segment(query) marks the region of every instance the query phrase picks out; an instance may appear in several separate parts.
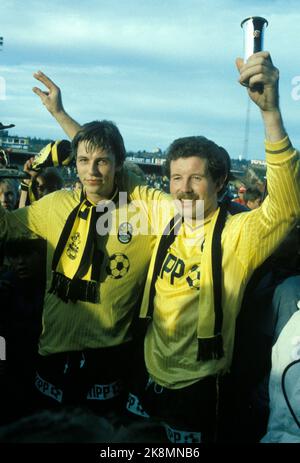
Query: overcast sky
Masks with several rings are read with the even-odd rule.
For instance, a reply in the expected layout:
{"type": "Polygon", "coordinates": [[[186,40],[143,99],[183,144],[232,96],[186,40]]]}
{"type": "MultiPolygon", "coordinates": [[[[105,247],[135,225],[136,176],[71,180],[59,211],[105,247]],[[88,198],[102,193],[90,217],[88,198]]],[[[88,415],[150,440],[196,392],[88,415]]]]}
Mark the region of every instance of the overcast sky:
{"type": "MultiPolygon", "coordinates": [[[[107,0],[68,1],[64,0],[26,1],[0,0],[0,36],[4,36],[4,45],[0,55],[0,82],[2,86],[0,93],[0,121],[17,125],[8,133],[49,138],[63,138],[63,133],[30,89],[37,83],[31,75],[39,68],[48,75],[61,87],[65,109],[81,123],[97,119],[109,119],[117,123],[124,137],[127,150],[154,150],[157,146],[164,150],[175,138],[191,135],[204,135],[225,147],[234,159],[243,152],[247,103],[246,89],[239,85],[234,61],[237,56],[243,56],[243,34],[240,24],[244,18],[255,15],[265,17],[270,22],[265,35],[265,49],[270,51],[275,65],[280,69],[281,106],[287,130],[296,146],[300,147],[300,89],[298,99],[291,97],[298,89],[292,79],[300,75],[300,0],[281,1],[271,0],[242,1],[234,0],[107,0]],[[7,87],[4,96],[3,81],[7,87]]],[[[250,112],[250,126],[248,159],[264,158],[262,125],[257,108],[253,105],[250,112]]]]}

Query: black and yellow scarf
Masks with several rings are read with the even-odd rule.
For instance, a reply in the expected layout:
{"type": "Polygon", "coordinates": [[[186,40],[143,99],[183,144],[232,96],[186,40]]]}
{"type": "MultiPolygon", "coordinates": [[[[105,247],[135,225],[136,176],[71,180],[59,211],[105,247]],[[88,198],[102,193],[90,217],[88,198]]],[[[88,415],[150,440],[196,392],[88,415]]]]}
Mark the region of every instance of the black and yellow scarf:
{"type": "MultiPolygon", "coordinates": [[[[224,356],[222,333],[223,319],[222,296],[222,259],[221,236],[226,221],[227,213],[227,208],[226,203],[222,203],[212,218],[210,228],[205,239],[205,244],[201,264],[199,302],[199,309],[197,330],[198,346],[197,360],[205,361],[213,359],[219,359],[224,356]]],[[[183,217],[178,213],[168,224],[164,231],[156,248],[156,255],[150,266],[151,282],[145,289],[140,315],[140,319],[146,319],[148,324],[153,316],[155,292],[155,284],[160,272],[169,248],[174,241],[183,222],[183,217]]]]}
{"type": "MultiPolygon", "coordinates": [[[[100,301],[99,287],[99,283],[101,268],[103,261],[103,253],[99,248],[97,241],[99,242],[96,227],[97,219],[105,212],[97,213],[96,206],[86,198],[82,192],[80,202],[76,208],[69,214],[55,250],[52,262],[52,283],[49,292],[55,294],[66,303],[70,300],[74,303],[78,300],[95,303],[100,301]]],[[[118,189],[116,188],[112,197],[109,201],[115,201],[118,196],[118,189]]]]}

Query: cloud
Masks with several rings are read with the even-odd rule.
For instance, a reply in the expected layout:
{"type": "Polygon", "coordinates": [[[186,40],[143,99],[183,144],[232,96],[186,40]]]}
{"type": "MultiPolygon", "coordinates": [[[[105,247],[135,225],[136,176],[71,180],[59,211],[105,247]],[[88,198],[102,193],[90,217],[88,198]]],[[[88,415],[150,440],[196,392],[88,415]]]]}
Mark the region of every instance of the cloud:
{"type": "MultiPolygon", "coordinates": [[[[280,1],[252,1],[250,7],[234,0],[201,1],[197,0],[126,0],[109,0],[78,2],[55,1],[47,2],[31,1],[27,2],[2,0],[1,7],[6,14],[3,26],[4,48],[0,55],[0,73],[6,83],[7,99],[0,102],[5,118],[16,122],[16,132],[22,135],[32,135],[51,137],[61,133],[30,89],[36,84],[31,74],[40,68],[62,87],[65,107],[80,122],[104,118],[114,120],[124,132],[127,149],[152,149],[155,145],[164,148],[176,137],[188,134],[202,133],[224,144],[235,157],[240,154],[244,140],[244,129],[247,100],[245,90],[239,86],[234,62],[235,56],[243,54],[243,34],[240,24],[241,20],[254,13],[267,17],[269,21],[265,42],[281,72],[281,99],[291,135],[297,137],[296,122],[299,117],[300,102],[293,101],[290,96],[292,76],[300,74],[296,61],[291,58],[300,45],[298,26],[300,20],[296,1],[286,1],[283,9],[280,1]]],[[[260,152],[263,135],[258,111],[254,108],[251,114],[251,134],[255,152],[260,152]]]]}

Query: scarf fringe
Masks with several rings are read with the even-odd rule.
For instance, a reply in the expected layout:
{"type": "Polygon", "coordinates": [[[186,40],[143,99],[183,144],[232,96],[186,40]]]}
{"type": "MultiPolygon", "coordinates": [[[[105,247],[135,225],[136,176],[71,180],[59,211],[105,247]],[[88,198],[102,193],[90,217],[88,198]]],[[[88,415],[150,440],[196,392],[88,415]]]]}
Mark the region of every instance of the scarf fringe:
{"type": "Polygon", "coordinates": [[[98,291],[98,285],[96,281],[89,281],[76,278],[72,280],[64,275],[58,272],[52,271],[52,281],[51,286],[48,292],[55,294],[66,303],[68,303],[70,299],[74,304],[78,300],[91,302],[95,303],[99,302],[98,291]]]}
{"type": "Polygon", "coordinates": [[[224,356],[223,341],[222,336],[223,335],[219,334],[211,338],[201,338],[203,339],[198,338],[198,348],[197,361],[205,361],[222,358],[224,356]]]}

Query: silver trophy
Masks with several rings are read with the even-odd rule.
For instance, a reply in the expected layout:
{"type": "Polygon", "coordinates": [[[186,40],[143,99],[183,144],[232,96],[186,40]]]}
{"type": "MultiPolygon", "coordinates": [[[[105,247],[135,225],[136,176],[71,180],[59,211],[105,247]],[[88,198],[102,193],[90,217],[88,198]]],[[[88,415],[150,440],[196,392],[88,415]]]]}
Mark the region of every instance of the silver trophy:
{"type": "Polygon", "coordinates": [[[244,32],[244,61],[245,63],[250,56],[255,53],[263,50],[264,44],[264,32],[269,22],[264,18],[255,16],[247,18],[242,21],[241,26],[244,32]]]}

